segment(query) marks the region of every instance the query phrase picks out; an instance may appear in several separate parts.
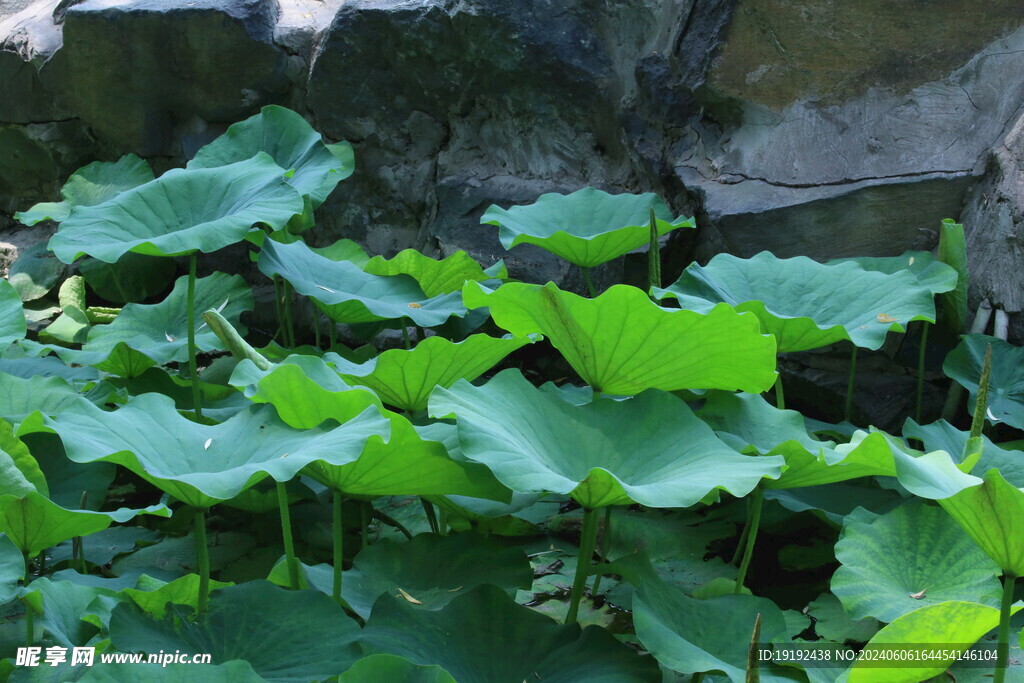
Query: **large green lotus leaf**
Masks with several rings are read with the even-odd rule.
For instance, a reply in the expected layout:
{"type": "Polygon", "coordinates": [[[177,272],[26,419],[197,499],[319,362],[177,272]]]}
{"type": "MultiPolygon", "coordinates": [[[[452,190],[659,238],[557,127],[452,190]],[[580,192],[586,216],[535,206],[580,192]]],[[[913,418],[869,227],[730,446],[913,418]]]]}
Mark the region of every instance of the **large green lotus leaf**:
{"type": "MultiPolygon", "coordinates": [[[[121,343],[158,364],[186,361],[188,357],[187,295],[188,277],[184,276],[177,280],[171,294],[160,303],[151,305],[127,304],[111,323],[93,326],[77,360],[123,376],[136,376],[140,373],[137,362],[123,368],[121,363],[116,363],[117,367],[110,367],[110,357],[121,343]]],[[[196,280],[195,297],[195,310],[220,309],[220,313],[245,335],[247,329],[239,323],[241,314],[252,309],[254,304],[251,290],[240,276],[218,273],[196,280]]],[[[205,323],[198,323],[195,340],[197,349],[203,352],[225,349],[219,339],[205,323]]]]}
{"type": "Polygon", "coordinates": [[[793,489],[771,489],[765,491],[765,499],[774,500],[788,510],[795,512],[813,511],[839,528],[845,517],[859,506],[881,515],[906,501],[899,493],[891,489],[880,488],[874,480],[859,479],[841,483],[793,489]]]}
{"type": "Polygon", "coordinates": [[[351,607],[364,618],[368,617],[376,599],[385,592],[397,596],[399,588],[428,609],[440,609],[457,597],[482,584],[499,585],[511,598],[517,589],[530,588],[533,572],[529,561],[520,549],[506,546],[498,541],[472,533],[461,533],[449,536],[419,534],[407,543],[384,541],[365,548],[355,557],[352,570],[345,573],[344,596],[351,607]]]}
{"type": "Polygon", "coordinates": [[[741,455],[721,442],[681,399],[665,392],[649,391],[623,401],[601,398],[582,406],[572,406],[554,394],[534,388],[517,369],[504,370],[480,388],[462,380],[449,389],[437,389],[431,397],[430,410],[432,417],[456,416],[463,455],[488,466],[501,482],[516,492],[549,492],[572,495],[586,509],[635,502],[654,507],[689,507],[717,488],[722,488],[739,497],[747,494],[765,477],[778,477],[785,461],[780,457],[750,457],[741,455]]]}
{"type": "Polygon", "coordinates": [[[806,613],[814,619],[814,629],[817,636],[829,641],[843,643],[850,641],[861,643],[867,642],[880,629],[881,624],[873,618],[855,620],[844,608],[840,600],[833,593],[824,593],[808,605],[806,613]]]}
{"type": "Polygon", "coordinates": [[[389,417],[391,426],[388,442],[377,436],[367,440],[359,456],[346,463],[338,458],[319,460],[308,465],[302,472],[323,484],[350,495],[376,496],[385,495],[461,495],[508,502],[511,498],[511,492],[501,484],[487,468],[477,463],[462,462],[452,459],[442,443],[422,439],[409,421],[400,415],[391,413],[389,417]]]}
{"type": "Polygon", "coordinates": [[[25,565],[23,556],[17,545],[3,533],[0,533],[0,605],[4,605],[17,597],[20,593],[19,583],[24,576],[25,565]]]}
{"type": "Polygon", "coordinates": [[[289,282],[299,293],[312,298],[328,317],[337,322],[361,323],[397,319],[408,317],[417,325],[431,327],[442,324],[452,316],[462,317],[467,313],[457,292],[429,298],[413,278],[407,275],[381,276],[367,273],[353,263],[333,260],[317,253],[301,241],[286,244],[265,240],[258,260],[259,270],[269,277],[280,276],[289,282]]]}
{"type": "MultiPolygon", "coordinates": [[[[786,624],[781,610],[770,600],[743,594],[721,596],[705,600],[689,597],[655,577],[650,577],[641,583],[633,597],[633,617],[637,636],[644,647],[665,666],[681,673],[720,672],[736,683],[745,681],[747,656],[757,615],[761,614],[761,634],[758,642],[767,643],[786,639],[786,624]]],[[[790,680],[763,665],[760,670],[761,681],[790,680]]]]}
{"type": "Polygon", "coordinates": [[[354,162],[345,163],[344,155],[336,155],[315,130],[297,112],[275,105],[269,105],[262,108],[260,113],[229,127],[225,133],[199,150],[186,167],[190,169],[221,167],[249,159],[260,152],[268,153],[280,168],[294,172],[286,180],[303,195],[308,196],[314,209],[320,206],[340,181],[350,176],[354,170],[354,162]]]}
{"type": "Polygon", "coordinates": [[[935,321],[935,310],[932,291],[908,270],[889,274],[863,268],[854,263],[822,264],[805,257],[780,259],[768,252],[763,252],[745,260],[728,254],[717,254],[706,266],[692,265],[669,288],[652,290],[657,298],[675,297],[682,308],[703,311],[720,302],[731,304],[739,311],[751,311],[759,318],[764,330],[777,338],[780,353],[813,349],[849,339],[857,346],[872,349],[880,348],[890,330],[903,331],[911,320],[935,321]]]}
{"type": "MultiPolygon", "coordinates": [[[[390,260],[376,255],[363,266],[366,272],[382,276],[409,275],[415,279],[428,297],[432,297],[461,290],[466,281],[486,281],[495,277],[485,272],[483,268],[464,251],[458,251],[440,260],[434,259],[414,249],[407,249],[400,252],[390,260]]],[[[501,270],[505,277],[498,275],[499,279],[507,279],[507,274],[502,263],[501,270]]]]}
{"type": "Polygon", "coordinates": [[[46,549],[76,536],[84,536],[104,529],[114,522],[125,522],[139,514],[154,514],[167,517],[171,514],[168,508],[161,504],[138,510],[123,508],[110,512],[99,512],[88,510],[70,510],[62,507],[36,492],[28,492],[22,496],[0,495],[0,527],[21,550],[33,556],[46,549]]]}
{"type": "Polygon", "coordinates": [[[210,653],[213,663],[220,664],[245,659],[264,680],[278,682],[321,680],[342,672],[361,656],[357,645],[360,629],[330,597],[317,591],[289,591],[265,581],[254,581],[212,591],[208,611],[193,622],[178,618],[156,621],[130,605],[119,605],[110,616],[110,636],[113,646],[120,651],[210,653]]]}
{"type": "Polygon", "coordinates": [[[37,412],[49,416],[55,415],[72,405],[83,400],[83,396],[65,380],[55,376],[47,377],[39,376],[23,378],[4,373],[0,375],[0,417],[15,423],[22,422],[30,415],[37,412]]]}
{"type": "Polygon", "coordinates": [[[438,335],[420,341],[412,350],[391,349],[361,364],[352,363],[332,353],[325,354],[324,361],[330,363],[347,383],[370,387],[385,403],[409,412],[416,412],[426,408],[430,394],[437,387],[448,388],[458,379],[474,380],[510,353],[533,341],[527,338],[495,338],[479,333],[456,344],[438,335]]]}
{"type": "Polygon", "coordinates": [[[667,206],[657,195],[650,193],[613,195],[594,188],[584,188],[568,195],[553,193],[541,195],[534,204],[503,209],[493,204],[481,218],[481,223],[499,226],[499,237],[506,250],[523,243],[534,244],[574,264],[585,267],[594,267],[647,244],[650,239],[650,211],[654,209],[658,236],[680,227],[695,228],[694,219],[673,218],[667,206]]]}
{"type": "Polygon", "coordinates": [[[20,295],[13,285],[3,278],[0,282],[0,347],[5,347],[12,342],[25,337],[27,330],[27,325],[20,295]]]}
{"type": "Polygon", "coordinates": [[[40,616],[39,622],[59,646],[68,647],[83,646],[100,630],[94,625],[82,619],[83,615],[87,614],[90,604],[100,595],[111,597],[115,595],[115,591],[105,588],[74,583],[70,581],[53,581],[45,577],[40,577],[32,582],[26,592],[27,600],[40,616]]]}
{"type": "Polygon", "coordinates": [[[931,252],[921,251],[908,251],[901,255],[893,257],[861,257],[834,259],[827,263],[831,264],[853,262],[867,270],[890,274],[907,271],[913,274],[921,285],[928,287],[933,294],[950,292],[957,287],[958,273],[954,268],[938,260],[931,252]]]}
{"type": "Polygon", "coordinates": [[[1024,575],[1024,534],[1020,533],[1024,526],[1024,491],[1007,482],[995,468],[984,474],[984,483],[979,486],[968,487],[951,497],[939,500],[939,504],[960,524],[967,533],[1003,571],[1018,576],[1024,575]]]}
{"type": "Polygon", "coordinates": [[[41,241],[25,249],[21,250],[17,258],[9,267],[7,280],[14,286],[23,302],[34,301],[44,296],[51,291],[62,278],[66,270],[66,265],[62,263],[47,249],[45,241],[41,241]]]}
{"type": "Polygon", "coordinates": [[[258,223],[280,230],[295,215],[303,211],[302,196],[284,180],[284,171],[265,153],[251,159],[226,166],[208,169],[172,169],[156,180],[122,193],[100,205],[76,209],[62,224],[48,245],[64,263],[71,263],[84,253],[112,264],[128,251],[152,255],[174,256],[199,251],[208,253],[245,239],[254,225],[258,223]]]}
{"type": "Polygon", "coordinates": [[[287,481],[312,460],[322,459],[339,464],[355,460],[369,437],[388,433],[388,425],[375,408],[368,409],[358,417],[339,427],[319,427],[304,431],[294,430],[283,423],[269,406],[254,406],[217,425],[200,425],[180,415],[170,398],[159,394],[143,394],[132,399],[123,407],[113,412],[106,412],[84,401],[63,411],[46,424],[61,436],[69,458],[76,462],[108,461],[122,465],[186,504],[199,508],[206,508],[235,496],[268,476],[278,481],[287,481]]]}
{"type": "Polygon", "coordinates": [[[847,517],[834,553],[841,564],[832,577],[832,592],[840,598],[847,612],[855,619],[871,617],[888,623],[925,605],[957,600],[999,605],[1001,589],[997,576],[1000,570],[942,509],[919,501],[901,506],[880,517],[860,509],[847,517]]]}
{"type": "Polygon", "coordinates": [[[0,494],[8,494],[18,496],[24,495],[31,491],[36,491],[49,497],[49,489],[44,475],[38,463],[22,440],[15,435],[13,428],[7,421],[0,419],[0,494]]]}
{"type": "MultiPolygon", "coordinates": [[[[177,280],[171,294],[160,303],[151,305],[127,304],[110,324],[92,326],[80,360],[86,361],[88,353],[95,353],[99,357],[111,354],[120,343],[160,364],[185,361],[188,357],[188,344],[187,275],[177,280]]],[[[196,280],[195,295],[195,310],[217,309],[242,335],[248,331],[240,322],[240,315],[254,307],[251,290],[241,276],[218,273],[196,280]]],[[[225,349],[220,340],[204,322],[197,325],[195,340],[197,350],[204,352],[225,349]]]]}
{"type": "Polygon", "coordinates": [[[55,203],[39,203],[24,212],[17,212],[13,218],[24,224],[31,226],[43,220],[65,221],[75,207],[92,206],[103,203],[124,192],[154,180],[154,175],[148,162],[133,154],[129,154],[114,162],[93,162],[83,167],[71,175],[61,190],[62,201],[55,203]]]}
{"type": "Polygon", "coordinates": [[[987,347],[991,344],[992,352],[988,397],[987,417],[992,421],[1003,421],[1016,428],[1024,428],[1024,348],[1016,347],[1001,339],[981,334],[969,334],[964,336],[960,344],[949,353],[943,365],[944,373],[970,391],[970,405],[974,405],[987,347]]]}
{"type": "Polygon", "coordinates": [[[795,411],[777,409],[759,395],[711,392],[697,414],[715,430],[719,437],[741,452],[784,456],[788,465],[780,478],[764,484],[769,488],[780,489],[822,485],[868,476],[895,476],[895,468],[890,446],[883,433],[855,432],[849,443],[837,445],[833,442],[816,440],[807,433],[803,417],[795,411]]]}
{"type": "Polygon", "coordinates": [[[250,359],[243,360],[236,367],[229,381],[235,387],[243,388],[246,396],[255,403],[268,403],[274,405],[281,419],[293,428],[306,429],[316,427],[330,418],[342,424],[372,406],[381,406],[380,400],[373,392],[346,384],[337,373],[320,358],[312,356],[292,355],[266,371],[260,370],[250,359]]]}
{"type": "Polygon", "coordinates": [[[738,389],[754,393],[768,390],[776,380],[775,340],[761,334],[756,317],[740,315],[724,304],[704,314],[662,308],[651,302],[643,290],[618,284],[591,300],[560,290],[552,283],[542,286],[510,282],[491,292],[476,283],[467,283],[462,293],[467,306],[474,308],[488,306],[496,323],[517,337],[538,333],[546,336],[594,391],[623,395],[632,394],[651,388],[669,391],[681,389],[738,389]]]}
{"type": "Polygon", "coordinates": [[[78,269],[91,290],[108,301],[120,304],[135,302],[139,302],[162,293],[174,279],[177,267],[173,260],[160,257],[128,252],[115,263],[108,263],[89,257],[82,259],[78,262],[78,269]]]}
{"type": "MultiPolygon", "coordinates": [[[[893,668],[890,662],[871,660],[870,651],[880,649],[888,650],[903,645],[914,651],[934,643],[935,649],[926,649],[925,653],[936,650],[963,651],[999,624],[999,609],[985,605],[962,601],[949,601],[923,607],[900,617],[879,631],[865,647],[868,652],[852,666],[847,679],[849,683],[916,683],[939,675],[953,663],[953,659],[928,659],[919,668],[906,664],[893,668]]],[[[1013,606],[1012,611],[1017,612],[1021,606],[1013,606]]]]}
{"type": "MultiPolygon", "coordinates": [[[[950,454],[956,462],[960,462],[969,436],[969,432],[957,430],[954,426],[943,420],[926,425],[920,425],[908,418],[903,428],[903,437],[922,441],[927,451],[941,450],[950,454]]],[[[986,436],[982,436],[983,446],[982,456],[973,468],[971,472],[984,473],[996,467],[1006,480],[1017,487],[1024,487],[1024,452],[1017,450],[1007,450],[992,442],[986,436]]]]}
{"type": "Polygon", "coordinates": [[[404,683],[457,683],[454,678],[441,667],[434,665],[418,665],[402,657],[394,655],[376,654],[361,659],[338,678],[339,683],[365,683],[369,681],[400,681],[404,683]]]}
{"type": "MultiPolygon", "coordinates": [[[[198,609],[199,593],[201,586],[201,578],[195,574],[188,574],[166,583],[143,575],[149,584],[143,588],[125,588],[120,592],[147,614],[157,619],[162,619],[166,616],[168,604],[188,606],[194,609],[198,609]],[[163,584],[156,587],[152,586],[153,582],[163,584]]],[[[210,581],[211,590],[229,586],[233,584],[217,581],[210,581]]]]}
{"type": "Polygon", "coordinates": [[[661,681],[661,675],[655,662],[649,657],[638,655],[601,628],[592,626],[582,631],[577,624],[561,625],[547,617],[517,604],[498,586],[482,585],[455,598],[442,610],[432,610],[389,595],[382,595],[375,604],[361,641],[366,652],[398,655],[420,665],[440,665],[461,683],[520,683],[531,680],[567,682],[608,683],[623,681],[661,681]]]}
{"type": "Polygon", "coordinates": [[[936,451],[917,458],[895,449],[898,481],[910,492],[921,497],[936,500],[1003,571],[1019,576],[1024,575],[1024,537],[1018,531],[1024,527],[1024,491],[1007,482],[997,469],[991,469],[981,478],[962,472],[946,451],[936,451]]]}

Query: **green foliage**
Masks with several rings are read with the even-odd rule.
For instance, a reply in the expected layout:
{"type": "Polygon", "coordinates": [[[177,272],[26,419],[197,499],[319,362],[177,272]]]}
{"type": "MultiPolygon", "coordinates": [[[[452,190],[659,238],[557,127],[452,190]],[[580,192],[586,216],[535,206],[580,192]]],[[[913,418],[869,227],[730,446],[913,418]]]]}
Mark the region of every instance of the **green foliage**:
{"type": "MultiPolygon", "coordinates": [[[[975,438],[948,423],[906,422],[902,436],[827,424],[775,407],[758,394],[775,385],[777,354],[845,341],[874,350],[913,320],[934,321],[936,295],[955,329],[965,318],[966,274],[962,230],[944,223],[939,259],[926,252],[834,262],[720,255],[655,293],[682,307],[660,307],[641,289],[618,284],[589,300],[548,285],[513,282],[501,260],[486,268],[461,251],[437,260],[412,249],[384,259],[346,238],[314,249],[298,235],[315,224],[315,211],[355,166],[350,144],[328,144],[297,113],[271,105],[200,150],[187,167],[155,176],[138,156],[91,164],[69,177],[59,201],[17,214],[27,225],[49,218],[61,224],[48,246],[25,251],[0,291],[0,543],[0,677],[34,681],[202,681],[653,682],[700,674],[738,681],[920,680],[949,668],[950,658],[913,668],[779,666],[751,660],[750,644],[973,644],[997,626],[1002,660],[1009,646],[1014,578],[1024,572],[1024,460],[1010,430],[1018,426],[1017,348],[994,342],[988,415],[1000,430],[975,438]],[[175,651],[214,656],[208,665],[17,666],[13,651],[28,641],[111,653],[175,651]],[[264,279],[216,273],[197,279],[197,255],[247,240],[264,279]],[[272,277],[280,330],[267,327],[252,294],[270,291],[272,277]],[[371,342],[353,351],[337,341],[350,331],[371,342]],[[562,357],[538,351],[547,340],[562,357]]],[[[673,229],[692,226],[653,195],[610,195],[590,188],[484,214],[507,248],[530,242],[587,269],[648,244],[650,273],[660,273],[658,239],[673,229]]],[[[987,338],[968,337],[946,362],[948,374],[976,392],[987,338]]]]}

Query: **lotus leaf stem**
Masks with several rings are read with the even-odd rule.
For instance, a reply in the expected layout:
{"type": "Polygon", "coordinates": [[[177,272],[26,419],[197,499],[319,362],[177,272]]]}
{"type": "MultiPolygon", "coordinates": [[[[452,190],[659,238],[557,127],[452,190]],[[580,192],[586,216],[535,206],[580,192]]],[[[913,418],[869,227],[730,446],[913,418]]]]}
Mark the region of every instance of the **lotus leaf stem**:
{"type": "Polygon", "coordinates": [[[343,561],[343,546],[344,536],[342,524],[342,494],[337,490],[332,490],[332,520],[333,542],[333,578],[332,597],[340,605],[344,606],[342,598],[343,561]]]}
{"type": "MultiPolygon", "coordinates": [[[[957,411],[960,406],[965,388],[956,381],[952,380],[948,391],[947,398],[942,411],[942,419],[951,422],[955,419],[957,411]]],[[[988,299],[984,299],[979,305],[970,329],[970,334],[983,334],[992,315],[992,309],[988,299]]]]}
{"type": "Polygon", "coordinates": [[[590,298],[596,298],[597,292],[591,277],[590,268],[586,267],[581,267],[584,282],[589,294],[590,298]]]}
{"type": "Polygon", "coordinates": [[[283,305],[285,320],[286,338],[288,347],[293,349],[296,345],[296,341],[294,322],[292,312],[292,306],[293,290],[290,282],[284,279],[283,288],[284,292],[283,305]]]}
{"type": "MultiPolygon", "coordinates": [[[[284,317],[282,303],[281,281],[278,275],[273,276],[274,292],[275,312],[278,323],[278,327],[272,338],[275,341],[284,334],[284,317]]],[[[280,340],[287,345],[287,338],[280,340]]]]}
{"type": "Polygon", "coordinates": [[[743,557],[738,571],[734,589],[734,593],[740,593],[743,588],[749,566],[751,561],[760,523],[764,497],[763,487],[759,484],[754,490],[751,497],[751,511],[750,520],[743,557]]]}
{"type": "Polygon", "coordinates": [[[282,530],[283,544],[288,568],[290,587],[294,590],[299,590],[300,586],[298,560],[295,553],[290,520],[289,502],[285,482],[275,481],[282,530]]]}
{"type": "Polygon", "coordinates": [[[193,521],[197,563],[200,580],[198,599],[198,615],[206,612],[209,595],[210,567],[206,528],[206,510],[202,508],[196,508],[193,521]]]}
{"type": "Polygon", "coordinates": [[[855,377],[858,347],[854,344],[851,354],[848,381],[844,407],[844,421],[849,422],[851,418],[853,397],[855,381],[855,377]]]}
{"type": "Polygon", "coordinates": [[[915,421],[921,423],[925,362],[928,335],[930,323],[922,320],[921,327],[921,336],[917,372],[916,400],[915,407],[915,421]]]}
{"type": "Polygon", "coordinates": [[[571,592],[570,601],[565,623],[570,624],[576,622],[580,603],[587,579],[589,567],[594,553],[598,528],[598,509],[584,509],[583,522],[577,565],[571,592]]]}
{"type": "Polygon", "coordinates": [[[729,564],[736,564],[741,560],[749,533],[751,523],[752,519],[751,515],[752,509],[749,498],[747,497],[744,523],[742,531],[732,558],[729,564]]]}
{"type": "Polygon", "coordinates": [[[776,401],[776,407],[780,410],[784,410],[786,406],[785,403],[785,397],[782,376],[781,371],[777,378],[774,386],[776,401]]]}
{"type": "MultiPolygon", "coordinates": [[[[611,534],[612,506],[607,506],[605,510],[603,525],[601,532],[601,537],[600,558],[605,563],[609,562],[609,554],[611,542],[611,534]]],[[[598,573],[595,578],[592,590],[592,595],[596,596],[598,593],[603,574],[598,573]]]]}
{"type": "Polygon", "coordinates": [[[317,349],[321,349],[321,335],[319,314],[316,308],[311,306],[312,314],[315,345],[317,349]]]}
{"type": "Polygon", "coordinates": [[[439,534],[440,530],[438,520],[433,505],[424,498],[421,498],[421,503],[432,533],[439,534]]]}
{"type": "Polygon", "coordinates": [[[196,329],[195,296],[197,261],[197,255],[194,251],[189,257],[189,270],[187,292],[187,319],[188,339],[189,369],[192,386],[192,394],[195,414],[197,419],[202,419],[202,408],[201,391],[197,368],[195,335],[196,329]]]}
{"type": "Polygon", "coordinates": [[[1016,576],[1010,573],[1005,573],[1003,577],[1003,589],[1000,614],[1000,620],[998,630],[997,661],[993,679],[994,683],[1003,683],[1005,678],[1008,664],[1010,631],[1011,608],[1016,580],[1016,576]]]}
{"type": "MultiPolygon", "coordinates": [[[[26,595],[23,600],[26,611],[25,615],[26,629],[26,646],[32,646],[34,642],[34,615],[33,608],[29,602],[26,595]]],[[[21,584],[25,587],[29,585],[31,578],[31,564],[29,554],[23,551],[24,567],[24,577],[21,584]]]]}
{"type": "Polygon", "coordinates": [[[402,321],[402,332],[404,347],[407,350],[411,350],[412,346],[407,326],[404,324],[408,321],[404,319],[402,321]]]}
{"type": "Polygon", "coordinates": [[[405,536],[407,540],[412,540],[413,537],[410,531],[402,524],[387,514],[374,508],[372,516],[383,523],[393,527],[405,536]]]}
{"type": "Polygon", "coordinates": [[[748,651],[745,683],[759,683],[759,650],[758,645],[760,638],[762,623],[762,618],[759,612],[755,619],[752,635],[748,651]]]}
{"type": "Polygon", "coordinates": [[[444,508],[439,506],[438,515],[438,521],[439,531],[440,535],[447,535],[448,527],[448,517],[447,510],[444,508]]]}

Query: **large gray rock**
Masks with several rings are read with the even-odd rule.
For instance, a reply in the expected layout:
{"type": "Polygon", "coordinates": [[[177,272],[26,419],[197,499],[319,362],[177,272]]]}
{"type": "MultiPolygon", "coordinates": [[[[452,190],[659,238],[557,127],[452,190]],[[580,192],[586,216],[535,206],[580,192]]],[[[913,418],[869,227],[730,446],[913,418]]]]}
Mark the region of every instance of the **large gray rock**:
{"type": "Polygon", "coordinates": [[[1012,336],[1017,339],[1024,337],[1024,321],[1019,314],[1024,308],[1024,270],[1020,267],[1024,260],[1024,116],[1021,116],[990,157],[986,178],[970,191],[962,217],[966,233],[970,275],[970,302],[973,309],[984,299],[988,299],[993,306],[1011,314],[1012,336]]]}
{"type": "MultiPolygon", "coordinates": [[[[355,234],[377,251],[390,252],[404,246],[434,247],[445,254],[463,247],[484,258],[504,255],[491,226],[479,226],[479,215],[491,204],[528,203],[549,190],[571,191],[589,184],[618,191],[649,189],[653,186],[621,132],[622,105],[636,90],[633,72],[641,51],[668,40],[661,21],[679,12],[677,3],[635,1],[600,5],[579,1],[454,2],[450,0],[354,0],[343,5],[316,50],[308,87],[308,102],[317,126],[332,138],[347,138],[356,146],[359,168],[328,208],[324,227],[333,234],[355,234]]],[[[509,262],[518,275],[542,279],[561,278],[568,269],[538,250],[525,249],[509,262]]]]}
{"type": "Polygon", "coordinates": [[[0,2],[0,81],[3,85],[3,95],[0,99],[0,123],[39,123],[71,118],[70,114],[57,106],[52,92],[43,85],[39,71],[61,44],[61,29],[52,19],[58,0],[13,0],[9,4],[0,2]]]}
{"type": "Polygon", "coordinates": [[[703,120],[691,124],[671,149],[670,159],[683,183],[699,192],[709,230],[698,251],[703,258],[723,249],[746,255],[766,248],[783,257],[803,253],[818,257],[891,254],[906,248],[933,246],[935,225],[944,217],[956,217],[965,189],[984,171],[984,158],[1024,100],[1024,17],[1016,0],[1004,0],[980,5],[962,0],[934,4],[893,3],[886,0],[841,3],[830,0],[739,0],[720,52],[695,94],[705,107],[703,120]]]}
{"type": "Polygon", "coordinates": [[[63,45],[41,72],[44,80],[63,105],[90,126],[96,135],[119,153],[134,152],[143,155],[180,156],[196,145],[185,138],[192,136],[204,142],[220,130],[207,130],[209,124],[228,124],[254,113],[260,106],[288,95],[287,56],[273,44],[277,10],[276,0],[129,0],[114,4],[100,0],[86,0],[67,9],[63,24],[63,45]]]}

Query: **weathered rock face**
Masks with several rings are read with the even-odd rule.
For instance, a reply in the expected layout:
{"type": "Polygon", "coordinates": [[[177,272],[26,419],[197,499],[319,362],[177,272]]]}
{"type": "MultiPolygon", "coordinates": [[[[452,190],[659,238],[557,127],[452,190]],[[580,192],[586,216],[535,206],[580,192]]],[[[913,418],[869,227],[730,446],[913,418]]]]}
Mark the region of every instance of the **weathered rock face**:
{"type": "MultiPolygon", "coordinates": [[[[1024,262],[1024,116],[1021,116],[990,157],[989,170],[984,180],[973,188],[968,196],[962,218],[965,224],[971,279],[971,307],[975,309],[982,299],[988,299],[992,306],[1013,314],[1019,314],[1024,308],[1024,274],[1020,265],[1024,262]]],[[[1024,322],[1019,315],[1011,315],[1013,337],[1019,339],[1024,335],[1024,322]]]]}
{"type": "MultiPolygon", "coordinates": [[[[80,164],[133,151],[157,158],[160,166],[178,164],[227,125],[274,101],[298,109],[331,139],[347,138],[356,146],[358,169],[319,211],[318,242],[349,236],[386,255],[409,245],[446,254],[462,248],[484,261],[505,257],[518,277],[575,283],[578,273],[537,249],[524,246],[507,255],[479,217],[489,204],[526,203],[543,193],[592,185],[613,191],[656,191],[678,212],[698,214],[697,234],[671,237],[667,257],[680,264],[724,250],[747,256],[768,248],[780,256],[882,255],[934,246],[939,219],[960,216],[965,195],[984,176],[987,189],[971,191],[965,219],[973,247],[974,299],[989,295],[1015,252],[1000,250],[1001,267],[982,250],[992,231],[1019,232],[1021,167],[1010,128],[1019,120],[1024,99],[1024,19],[1018,0],[932,0],[910,4],[879,0],[626,0],[609,4],[580,0],[241,0],[17,0],[0,8],[0,72],[6,92],[0,99],[0,218],[56,193],[62,180],[80,164]]],[[[623,277],[619,262],[596,274],[607,283],[623,277]]],[[[1020,311],[1019,286],[1003,296],[1006,309],[1020,311]]]]}
{"type": "Polygon", "coordinates": [[[703,120],[678,144],[676,168],[684,182],[703,193],[703,208],[713,229],[700,249],[702,257],[723,249],[746,255],[766,248],[786,257],[801,253],[819,257],[892,253],[894,245],[932,247],[938,220],[958,215],[964,191],[983,172],[985,155],[1024,101],[1024,28],[1019,3],[1007,1],[984,5],[953,1],[907,4],[868,0],[864,2],[741,0],[718,55],[697,95],[706,106],[703,120]]]}

